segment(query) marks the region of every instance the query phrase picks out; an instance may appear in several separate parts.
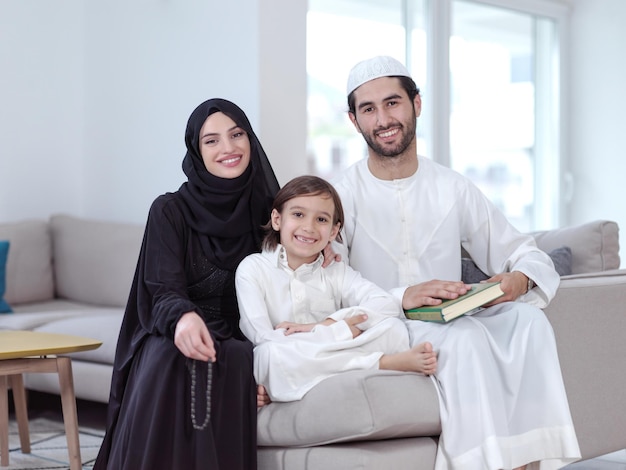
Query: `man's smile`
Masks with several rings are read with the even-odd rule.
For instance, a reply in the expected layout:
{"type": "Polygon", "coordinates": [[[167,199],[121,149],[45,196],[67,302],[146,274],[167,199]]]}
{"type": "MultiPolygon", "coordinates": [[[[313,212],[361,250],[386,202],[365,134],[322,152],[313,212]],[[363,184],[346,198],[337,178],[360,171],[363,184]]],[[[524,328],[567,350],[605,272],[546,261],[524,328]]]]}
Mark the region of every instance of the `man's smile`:
{"type": "Polygon", "coordinates": [[[400,128],[397,127],[379,132],[376,133],[377,136],[383,139],[388,139],[395,136],[396,135],[400,132],[400,128]]]}

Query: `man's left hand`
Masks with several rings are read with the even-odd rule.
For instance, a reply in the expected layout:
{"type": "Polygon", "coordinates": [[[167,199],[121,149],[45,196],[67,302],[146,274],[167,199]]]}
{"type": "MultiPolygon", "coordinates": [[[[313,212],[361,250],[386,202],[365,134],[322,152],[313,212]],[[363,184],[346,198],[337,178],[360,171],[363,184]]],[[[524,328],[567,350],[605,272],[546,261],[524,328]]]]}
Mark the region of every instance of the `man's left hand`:
{"type": "Polygon", "coordinates": [[[322,266],[322,267],[326,267],[331,264],[332,261],[340,262],[342,258],[340,254],[334,252],[331,242],[329,242],[324,249],[322,253],[323,253],[324,259],[322,266]]]}
{"type": "Polygon", "coordinates": [[[528,277],[524,274],[518,271],[512,271],[514,272],[500,273],[486,280],[485,282],[495,282],[499,281],[501,282],[500,286],[504,293],[505,294],[487,305],[493,305],[508,301],[515,301],[522,295],[526,293],[528,284],[528,277]]]}

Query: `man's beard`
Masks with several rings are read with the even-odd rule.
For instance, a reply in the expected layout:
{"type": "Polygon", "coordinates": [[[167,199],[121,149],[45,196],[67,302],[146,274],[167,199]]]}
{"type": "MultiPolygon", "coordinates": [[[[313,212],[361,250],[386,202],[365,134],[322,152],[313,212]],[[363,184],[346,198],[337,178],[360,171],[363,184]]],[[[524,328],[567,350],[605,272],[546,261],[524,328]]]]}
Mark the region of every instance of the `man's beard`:
{"type": "Polygon", "coordinates": [[[403,133],[401,141],[396,145],[392,147],[382,145],[377,142],[375,135],[380,132],[383,132],[388,129],[377,129],[370,134],[366,133],[362,133],[364,139],[369,147],[378,155],[382,157],[396,157],[404,153],[411,144],[415,138],[416,120],[416,116],[413,116],[410,123],[401,123],[401,127],[400,131],[403,133]]]}

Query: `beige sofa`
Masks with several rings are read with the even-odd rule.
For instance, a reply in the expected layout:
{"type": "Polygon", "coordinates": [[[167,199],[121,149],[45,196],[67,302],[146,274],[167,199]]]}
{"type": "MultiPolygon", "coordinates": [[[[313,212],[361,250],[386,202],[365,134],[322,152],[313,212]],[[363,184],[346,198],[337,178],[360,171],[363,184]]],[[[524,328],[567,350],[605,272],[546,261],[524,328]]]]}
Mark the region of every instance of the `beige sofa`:
{"type": "MultiPolygon", "coordinates": [[[[48,221],[34,220],[0,224],[0,240],[10,240],[5,298],[14,310],[13,314],[0,314],[0,329],[27,329],[78,334],[103,340],[103,346],[97,350],[76,354],[73,363],[77,397],[100,402],[107,402],[116,340],[144,229],[138,225],[103,222],[55,214],[48,221]]],[[[342,374],[324,381],[308,393],[300,402],[271,404],[259,411],[259,466],[261,470],[292,469],[432,469],[440,427],[437,396],[430,379],[414,374],[380,371],[359,371],[342,374]]],[[[620,270],[618,228],[613,221],[595,221],[583,225],[534,234],[540,247],[546,251],[565,246],[571,247],[571,275],[564,276],[556,297],[546,311],[556,333],[563,375],[584,459],[626,448],[626,400],[622,399],[626,373],[620,362],[626,355],[626,270],[620,270]]],[[[56,377],[42,374],[26,377],[26,387],[35,390],[58,393],[56,377]]]]}
{"type": "MultiPolygon", "coordinates": [[[[143,226],[95,221],[55,214],[48,220],[30,220],[0,224],[0,240],[10,240],[6,271],[6,299],[14,313],[0,314],[0,329],[27,330],[80,335],[101,340],[103,345],[95,350],[75,354],[73,361],[74,383],[77,398],[106,403],[108,401],[115,347],[143,236],[143,226]]],[[[33,374],[25,376],[25,384],[28,389],[59,394],[58,378],[53,374],[33,374]]]]}
{"type": "MultiPolygon", "coordinates": [[[[317,470],[340,469],[433,469],[439,430],[438,397],[430,379],[423,376],[386,371],[360,371],[346,373],[323,381],[308,393],[300,402],[272,404],[260,410],[258,428],[260,469],[300,469],[317,470]]],[[[626,448],[626,402],[623,389],[626,385],[626,368],[621,364],[626,354],[626,270],[620,270],[618,226],[611,221],[596,221],[583,225],[534,234],[540,248],[548,252],[567,245],[571,250],[571,275],[563,276],[557,295],[545,311],[555,331],[564,380],[583,458],[587,459],[626,448]]]]}

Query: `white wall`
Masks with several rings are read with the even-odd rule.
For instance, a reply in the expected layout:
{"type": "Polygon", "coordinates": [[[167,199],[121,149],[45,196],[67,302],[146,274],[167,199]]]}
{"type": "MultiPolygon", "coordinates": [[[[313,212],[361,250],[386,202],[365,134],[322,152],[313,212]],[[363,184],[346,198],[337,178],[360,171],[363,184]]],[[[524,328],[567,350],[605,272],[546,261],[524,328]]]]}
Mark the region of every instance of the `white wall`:
{"type": "Polygon", "coordinates": [[[260,124],[259,128],[264,148],[272,160],[274,169],[281,184],[285,183],[294,177],[304,174],[307,170],[306,154],[307,122],[306,110],[307,94],[306,55],[306,22],[307,2],[300,0],[279,0],[280,6],[276,0],[265,0],[265,8],[260,8],[259,14],[260,32],[259,36],[261,53],[259,59],[261,63],[259,76],[261,92],[260,97],[260,124]]]}
{"type": "MultiPolygon", "coordinates": [[[[574,179],[574,193],[569,209],[569,221],[573,224],[599,219],[617,220],[621,228],[620,247],[626,247],[626,184],[626,75],[626,3],[622,0],[573,0],[572,5],[570,75],[571,82],[569,107],[570,117],[569,149],[572,159],[571,166],[574,179]]],[[[626,264],[626,251],[621,249],[622,265],[626,264]]]]}
{"type": "Polygon", "coordinates": [[[305,48],[305,21],[306,3],[287,0],[232,0],[228,2],[140,0],[85,1],[81,0],[3,0],[0,4],[0,162],[0,221],[17,220],[60,212],[112,220],[144,222],[150,202],[161,192],[176,190],[185,179],[180,166],[184,155],[184,131],[188,116],[201,101],[217,96],[233,100],[246,111],[273,163],[281,183],[305,170],[306,117],[305,112],[306,76],[302,52],[305,48]],[[294,91],[303,96],[292,100],[294,91]],[[302,18],[290,22],[288,16],[302,18]]]}
{"type": "Polygon", "coordinates": [[[83,149],[84,93],[83,15],[82,0],[70,0],[54,2],[37,1],[4,0],[0,5],[0,221],[11,220],[27,217],[46,217],[52,209],[76,213],[82,210],[81,192],[84,169],[83,149]]]}
{"type": "MultiPolygon", "coordinates": [[[[219,96],[235,101],[254,118],[258,117],[258,85],[256,34],[257,28],[254,15],[241,15],[237,22],[239,32],[234,34],[231,21],[222,20],[232,16],[230,2],[210,2],[199,0],[181,2],[109,0],[105,2],[85,2],[85,139],[84,158],[88,161],[84,179],[90,184],[85,193],[85,207],[88,213],[109,219],[143,219],[152,200],[160,193],[177,189],[184,179],[180,164],[185,153],[184,132],[187,118],[196,105],[208,98],[219,96]]],[[[255,1],[238,0],[238,8],[255,12],[255,1]]]]}
{"type": "MultiPolygon", "coordinates": [[[[187,118],[195,106],[206,98],[220,96],[233,100],[247,112],[272,161],[281,183],[306,171],[305,145],[306,125],[305,24],[306,2],[287,0],[232,0],[228,2],[143,0],[93,0],[1,0],[0,15],[0,222],[42,216],[58,212],[115,220],[143,222],[150,202],[160,193],[177,189],[184,179],[180,166],[184,152],[183,134],[187,118]]],[[[564,219],[569,225],[599,218],[616,219],[623,229],[622,246],[626,246],[626,210],[622,201],[626,177],[624,117],[626,106],[626,66],[624,62],[626,38],[626,3],[622,0],[571,0],[570,99],[568,106],[571,133],[566,138],[572,159],[570,169],[574,177],[574,194],[564,219]]]]}

